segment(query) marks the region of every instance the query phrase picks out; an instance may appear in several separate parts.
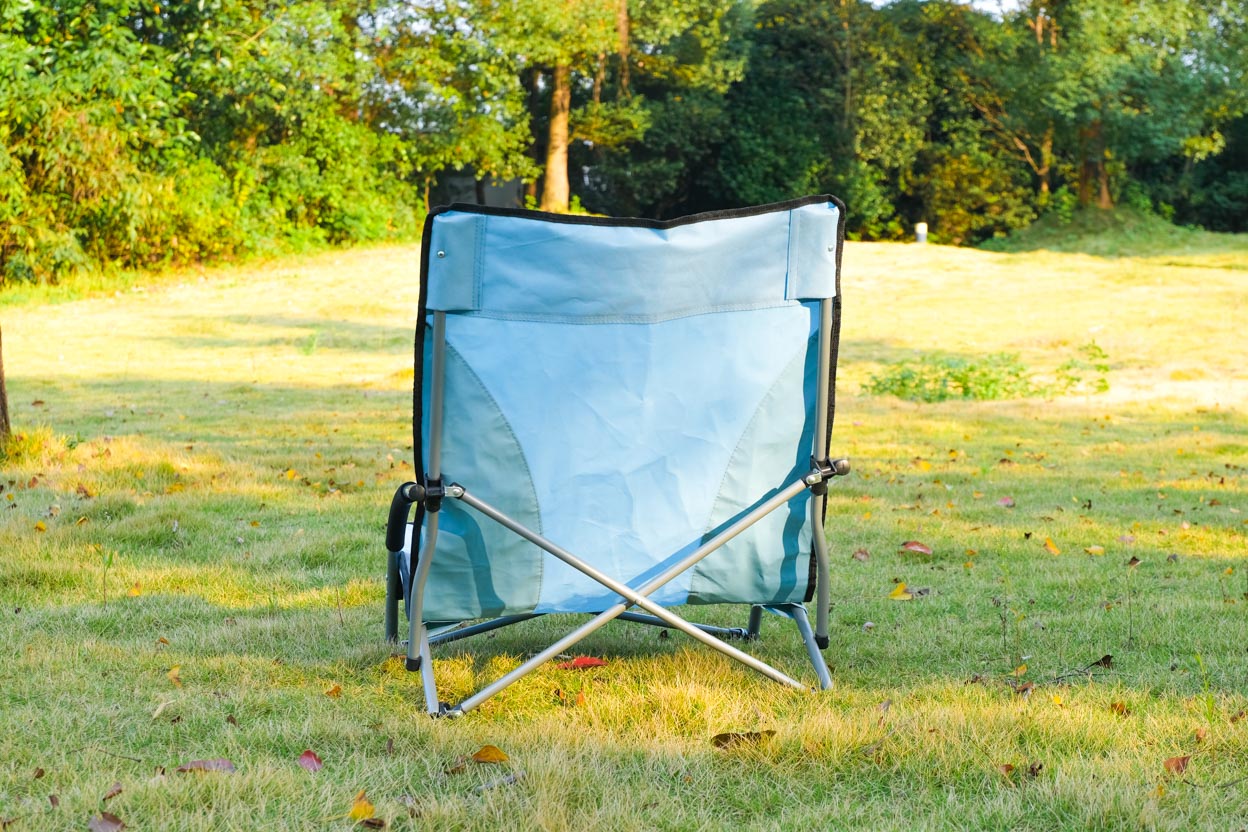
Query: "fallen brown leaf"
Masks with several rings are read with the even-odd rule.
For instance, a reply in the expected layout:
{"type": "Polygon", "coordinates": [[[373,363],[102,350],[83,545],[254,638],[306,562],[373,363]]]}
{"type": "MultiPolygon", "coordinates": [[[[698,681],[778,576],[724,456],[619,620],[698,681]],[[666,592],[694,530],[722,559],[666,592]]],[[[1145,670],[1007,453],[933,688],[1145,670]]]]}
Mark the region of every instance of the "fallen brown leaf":
{"type": "Polygon", "coordinates": [[[775,730],[770,729],[760,731],[748,732],[726,732],[717,734],[711,738],[712,744],[718,749],[728,749],[739,746],[760,744],[765,740],[775,735],[775,730]]]}
{"type": "Polygon", "coordinates": [[[214,758],[202,760],[194,760],[178,767],[175,772],[182,773],[194,773],[216,772],[231,773],[236,770],[232,762],[224,758],[214,758]]]}
{"type": "Polygon", "coordinates": [[[33,773],[33,779],[39,779],[43,777],[46,773],[44,769],[38,766],[33,773]]]}
{"type": "Polygon", "coordinates": [[[899,549],[923,555],[932,555],[933,551],[930,547],[923,543],[918,541],[910,540],[902,543],[899,549]]]}
{"type": "Polygon", "coordinates": [[[183,686],[182,681],[180,678],[180,665],[175,665],[166,673],[167,677],[174,686],[179,688],[183,686]]]}
{"type": "Polygon", "coordinates": [[[1110,711],[1122,717],[1130,716],[1131,710],[1121,701],[1113,701],[1109,707],[1110,711]]]}
{"type": "Polygon", "coordinates": [[[89,820],[88,827],[89,832],[118,832],[126,827],[125,822],[117,816],[107,812],[103,812],[99,815],[94,816],[89,820]]]}
{"type": "Polygon", "coordinates": [[[1060,555],[1061,550],[1054,542],[1050,536],[1045,538],[1044,549],[1054,555],[1060,555]]]}
{"type": "Polygon", "coordinates": [[[107,801],[121,794],[123,790],[122,782],[118,781],[115,781],[102,798],[103,801],[107,801]]]}
{"type": "Polygon", "coordinates": [[[864,548],[860,548],[853,552],[852,556],[853,560],[861,562],[867,562],[870,558],[869,552],[864,548]]]}
{"type": "Polygon", "coordinates": [[[1164,766],[1165,770],[1175,775],[1182,774],[1186,769],[1190,760],[1190,755],[1170,757],[1164,761],[1164,766]]]}
{"type": "Polygon", "coordinates": [[[343,692],[340,684],[334,683],[333,685],[324,691],[325,695],[332,698],[339,698],[343,692]]]}
{"type": "Polygon", "coordinates": [[[1194,736],[1197,743],[1203,743],[1207,738],[1207,729],[1203,727],[1197,727],[1194,732],[1194,736]]]}

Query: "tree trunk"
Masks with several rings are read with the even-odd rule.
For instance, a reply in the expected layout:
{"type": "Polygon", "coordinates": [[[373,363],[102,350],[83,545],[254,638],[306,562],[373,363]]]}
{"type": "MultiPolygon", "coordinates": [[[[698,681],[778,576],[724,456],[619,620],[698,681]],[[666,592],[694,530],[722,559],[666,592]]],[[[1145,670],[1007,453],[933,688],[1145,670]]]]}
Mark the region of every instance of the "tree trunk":
{"type": "Polygon", "coordinates": [[[553,84],[544,181],[541,206],[542,210],[563,213],[568,210],[570,195],[569,191],[568,164],[569,122],[571,91],[569,66],[562,64],[556,66],[553,72],[553,84]]]}
{"type": "Polygon", "coordinates": [[[1109,183],[1108,170],[1104,160],[1102,159],[1097,162],[1098,169],[1099,191],[1097,207],[1106,210],[1113,208],[1113,203],[1109,188],[1109,183]]]}
{"type": "Polygon", "coordinates": [[[628,10],[628,0],[617,0],[616,28],[618,41],[618,53],[620,61],[620,93],[622,97],[627,98],[631,96],[630,89],[630,20],[628,10]]]}
{"type": "MultiPolygon", "coordinates": [[[[530,146],[530,155],[536,167],[540,166],[544,155],[542,147],[538,139],[538,132],[536,123],[540,98],[540,80],[542,73],[540,69],[534,68],[529,68],[522,74],[522,82],[527,92],[527,108],[531,116],[533,128],[533,140],[530,146]]],[[[537,175],[533,180],[524,183],[524,206],[537,205],[540,192],[541,175],[537,175]]]]}
{"type": "Polygon", "coordinates": [[[475,197],[477,205],[486,205],[486,190],[485,181],[483,177],[475,179],[475,197]]]}
{"type": "Polygon", "coordinates": [[[1046,131],[1040,150],[1041,164],[1037,171],[1040,181],[1040,193],[1046,197],[1050,192],[1050,172],[1052,168],[1053,158],[1054,127],[1050,124],[1046,131]]]}
{"type": "Polygon", "coordinates": [[[7,390],[5,381],[3,357],[2,330],[0,330],[0,447],[7,440],[11,433],[11,426],[8,403],[7,390]]]}

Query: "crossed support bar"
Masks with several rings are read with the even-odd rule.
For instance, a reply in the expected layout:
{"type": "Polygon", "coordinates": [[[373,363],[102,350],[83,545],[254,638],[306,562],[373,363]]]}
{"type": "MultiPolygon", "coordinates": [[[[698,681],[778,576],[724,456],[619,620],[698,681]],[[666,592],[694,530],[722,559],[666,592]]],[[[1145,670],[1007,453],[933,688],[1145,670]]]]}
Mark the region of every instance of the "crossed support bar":
{"type": "Polygon", "coordinates": [[[397,641],[397,600],[401,587],[397,558],[401,553],[408,511],[413,503],[421,503],[426,509],[424,557],[416,557],[418,533],[414,530],[407,588],[410,600],[407,668],[421,671],[426,707],[431,716],[461,716],[615,619],[620,618],[674,628],[778,682],[803,691],[806,686],[782,672],[716,637],[713,633],[731,635],[740,633],[691,624],[648,597],[807,488],[812,490],[810,505],[818,579],[816,623],[813,633],[802,604],[754,605],[747,634],[756,635],[764,608],[795,620],[823,689],[831,687],[831,679],[820,650],[828,646],[829,568],[822,512],[829,478],[849,473],[848,460],[829,460],[826,454],[827,418],[831,329],[831,302],[821,303],[815,440],[811,471],[781,488],[724,530],[638,589],[623,584],[482,500],[457,483],[443,486],[440,467],[445,350],[445,314],[434,312],[429,467],[423,486],[408,482],[397,491],[391,508],[386,547],[391,551],[386,614],[386,637],[397,641]],[[439,509],[443,498],[456,499],[620,595],[621,600],[458,704],[448,707],[439,701],[433,674],[431,646],[436,639],[444,641],[526,620],[534,615],[510,616],[459,630],[431,635],[423,619],[424,590],[438,534],[439,509]],[[650,614],[651,618],[627,612],[634,605],[650,614]]]}

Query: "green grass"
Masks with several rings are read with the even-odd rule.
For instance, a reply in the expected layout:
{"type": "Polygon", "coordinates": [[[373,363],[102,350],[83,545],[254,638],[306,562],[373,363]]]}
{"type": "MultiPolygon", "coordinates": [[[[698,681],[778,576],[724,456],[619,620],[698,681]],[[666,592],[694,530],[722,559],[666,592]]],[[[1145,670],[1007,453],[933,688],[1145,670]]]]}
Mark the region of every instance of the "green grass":
{"type": "MultiPolygon", "coordinates": [[[[17,431],[0,471],[0,820],[18,818],[7,829],[81,829],[103,809],[137,829],[350,829],[352,798],[362,789],[393,828],[1239,829],[1247,823],[1248,718],[1248,607],[1248,342],[1243,337],[1248,247],[1115,259],[1045,252],[999,253],[932,247],[851,243],[846,253],[841,386],[833,448],[854,458],[855,473],[832,491],[832,692],[793,694],[681,637],[618,623],[580,646],[610,664],[584,673],[544,667],[460,721],[431,721],[421,713],[420,676],[404,672],[381,639],[384,513],[393,486],[409,477],[411,350],[418,252],[401,246],[334,253],[155,285],[145,292],[4,309],[6,364],[17,431]],[[857,394],[881,367],[934,350],[967,357],[1008,351],[1039,372],[1052,371],[1092,338],[1109,354],[1109,393],[1014,401],[918,404],[857,394]],[[769,741],[724,752],[710,743],[716,732],[775,730],[769,741]],[[504,749],[510,762],[447,773],[486,742],[504,749]],[[176,774],[178,764],[222,756],[234,761],[234,774],[176,774]],[[897,579],[930,593],[906,602],[887,598],[897,579]],[[295,764],[306,747],[326,763],[315,775],[295,764]],[[1166,758],[1192,755],[1181,777],[1164,770],[1166,758]],[[477,788],[521,769],[523,780],[481,792],[477,788]],[[927,558],[898,550],[909,539],[934,548],[927,558]],[[1112,668],[1087,667],[1111,653],[1112,668]]],[[[516,664],[566,622],[538,621],[439,651],[441,698],[452,701],[516,664]]],[[[752,651],[811,682],[814,677],[789,626],[773,616],[752,651]]],[[[745,610],[710,608],[709,620],[741,625],[745,610]]]]}

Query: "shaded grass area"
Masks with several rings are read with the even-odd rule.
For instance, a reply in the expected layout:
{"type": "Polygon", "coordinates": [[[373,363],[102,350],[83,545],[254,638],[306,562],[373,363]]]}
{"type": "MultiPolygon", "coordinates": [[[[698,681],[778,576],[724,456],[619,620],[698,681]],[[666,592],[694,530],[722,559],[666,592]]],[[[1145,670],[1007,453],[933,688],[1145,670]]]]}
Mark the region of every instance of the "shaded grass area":
{"type": "Polygon", "coordinates": [[[1103,257],[1159,257],[1171,264],[1183,264],[1187,255],[1195,256],[1202,265],[1243,270],[1242,253],[1248,242],[1248,235],[1212,233],[1199,228],[1178,226],[1156,215],[1125,207],[1110,210],[1091,208],[1079,210],[1067,217],[1051,214],[1005,238],[991,240],[983,245],[984,250],[1015,252],[1042,250],[1070,253],[1081,253],[1103,257]]]}
{"type": "MultiPolygon", "coordinates": [[[[18,818],[12,829],[78,829],[104,808],[138,829],[349,829],[352,798],[361,788],[393,828],[714,829],[730,826],[900,829],[1235,828],[1247,821],[1248,718],[1248,525],[1248,437],[1238,368],[1246,365],[1229,283],[1188,299],[1184,272],[1139,264],[1106,268],[1097,260],[850,245],[843,381],[833,447],[854,458],[855,474],[834,488],[829,511],[833,562],[832,692],[791,693],[678,636],[616,623],[581,644],[608,666],[580,673],[547,666],[459,721],[430,721],[420,713],[420,683],[381,641],[384,512],[392,487],[410,477],[410,333],[415,302],[414,250],[362,251],[242,279],[167,287],[144,299],[103,299],[16,310],[5,326],[16,423],[26,436],[3,463],[0,536],[0,818],[18,818]],[[1079,344],[1095,317],[1119,322],[1102,339],[1115,362],[1110,395],[1039,401],[919,405],[853,395],[874,365],[931,345],[973,353],[1010,347],[1041,366],[1057,342],[1079,344]],[[1171,358],[1195,322],[1209,323],[1202,354],[1182,356],[1217,373],[1173,386],[1171,358]],[[1131,325],[1129,294],[1147,280],[1162,300],[1147,338],[1131,325]],[[1078,298],[1021,331],[1014,318],[1056,285],[1078,298]],[[510,754],[508,763],[447,773],[485,742],[510,754]],[[177,775],[176,765],[220,756],[234,761],[235,774],[177,775]],[[768,730],[775,736],[724,752],[710,743],[716,732],[768,730]],[[311,775],[294,762],[304,748],[316,750],[326,768],[311,775]],[[887,598],[897,580],[929,592],[906,602],[887,598]],[[1166,772],[1165,759],[1189,755],[1182,775],[1166,772]],[[930,545],[930,557],[900,550],[907,539],[930,545]],[[522,769],[518,783],[478,790],[522,769]]],[[[453,701],[519,663],[571,620],[540,620],[439,650],[441,698],[453,701]]],[[[814,683],[800,644],[787,622],[770,616],[753,652],[814,683]]],[[[745,609],[688,610],[718,624],[743,625],[745,609]]]]}

